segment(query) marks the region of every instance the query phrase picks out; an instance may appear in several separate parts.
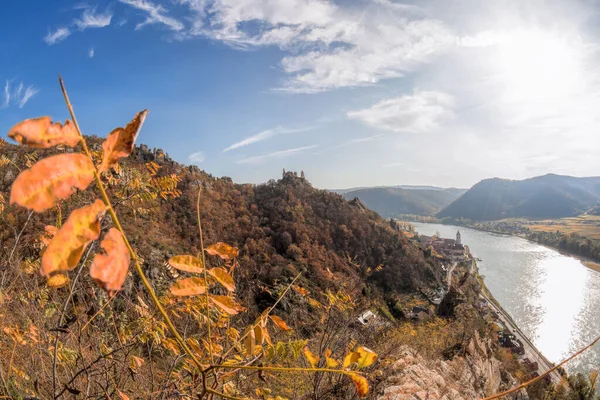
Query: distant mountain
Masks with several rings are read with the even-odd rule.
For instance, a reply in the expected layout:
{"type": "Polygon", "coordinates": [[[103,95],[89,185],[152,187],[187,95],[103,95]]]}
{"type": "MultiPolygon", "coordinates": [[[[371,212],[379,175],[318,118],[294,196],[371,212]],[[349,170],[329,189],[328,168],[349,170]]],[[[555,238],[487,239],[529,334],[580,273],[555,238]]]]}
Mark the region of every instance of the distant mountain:
{"type": "Polygon", "coordinates": [[[440,217],[463,218],[479,221],[494,220],[517,217],[536,219],[549,218],[559,218],[579,215],[598,205],[600,201],[600,177],[581,178],[551,174],[518,181],[495,178],[481,181],[436,215],[440,217]]]}
{"type": "Polygon", "coordinates": [[[433,215],[455,200],[467,190],[463,189],[457,189],[453,188],[447,189],[429,186],[398,186],[394,187],[383,187],[361,188],[342,192],[336,191],[341,194],[348,200],[357,198],[364,204],[384,217],[393,217],[400,214],[433,215]]]}

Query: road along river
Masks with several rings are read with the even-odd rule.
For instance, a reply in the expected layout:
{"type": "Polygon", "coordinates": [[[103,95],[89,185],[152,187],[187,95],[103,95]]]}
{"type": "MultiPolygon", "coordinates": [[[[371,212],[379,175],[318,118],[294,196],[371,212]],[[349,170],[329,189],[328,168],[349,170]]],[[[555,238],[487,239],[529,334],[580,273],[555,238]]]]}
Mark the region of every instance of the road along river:
{"type": "MultiPolygon", "coordinates": [[[[473,256],[482,260],[477,263],[486,285],[494,297],[515,322],[520,329],[543,354],[550,361],[557,363],[588,344],[600,334],[600,272],[594,271],[586,267],[577,259],[560,254],[556,251],[521,238],[497,234],[449,225],[418,223],[413,223],[418,233],[430,236],[438,232],[442,237],[453,238],[460,229],[463,244],[468,245],[473,256]]],[[[600,367],[600,346],[596,346],[573,360],[567,366],[567,372],[589,372],[600,367]]]]}

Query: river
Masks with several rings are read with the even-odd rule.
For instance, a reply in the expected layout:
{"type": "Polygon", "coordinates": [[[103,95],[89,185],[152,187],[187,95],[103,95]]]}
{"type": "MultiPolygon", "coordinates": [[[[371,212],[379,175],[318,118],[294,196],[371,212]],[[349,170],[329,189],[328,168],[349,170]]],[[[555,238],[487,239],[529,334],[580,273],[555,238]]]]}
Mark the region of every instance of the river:
{"type": "MultiPolygon", "coordinates": [[[[462,243],[468,246],[473,256],[482,260],[478,264],[480,274],[484,276],[485,284],[496,299],[540,351],[551,361],[556,363],[562,360],[600,335],[600,273],[587,268],[577,259],[563,255],[556,251],[521,238],[497,234],[449,225],[418,223],[412,223],[420,234],[431,236],[437,232],[444,238],[455,238],[457,230],[461,231],[462,243]]],[[[600,346],[597,345],[567,364],[567,372],[589,372],[600,367],[600,346]]]]}

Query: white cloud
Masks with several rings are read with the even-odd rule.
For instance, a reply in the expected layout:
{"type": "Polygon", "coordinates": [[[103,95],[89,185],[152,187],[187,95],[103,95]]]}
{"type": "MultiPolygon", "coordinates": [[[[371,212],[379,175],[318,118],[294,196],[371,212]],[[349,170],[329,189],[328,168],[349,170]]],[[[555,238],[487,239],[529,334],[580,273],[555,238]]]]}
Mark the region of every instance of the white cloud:
{"type": "Polygon", "coordinates": [[[354,6],[348,3],[319,0],[177,0],[181,4],[186,5],[194,12],[193,27],[184,37],[200,35],[224,42],[235,47],[276,46],[291,53],[281,60],[281,68],[288,76],[288,81],[279,89],[292,92],[318,92],[338,88],[373,84],[387,78],[401,77],[441,50],[456,44],[456,38],[442,22],[422,16],[419,7],[403,5],[384,0],[379,0],[354,6]]]}
{"type": "Polygon", "coordinates": [[[184,29],[184,24],[176,19],[165,15],[168,11],[166,8],[159,4],[155,4],[147,0],[119,0],[120,2],[128,5],[146,13],[146,18],[143,22],[136,24],[136,29],[139,29],[147,25],[154,24],[161,24],[166,26],[171,30],[176,31],[180,31],[184,29]]]}
{"type": "Polygon", "coordinates": [[[95,55],[95,50],[93,46],[92,48],[90,48],[88,52],[88,56],[89,58],[93,58],[95,55]]]}
{"type": "Polygon", "coordinates": [[[3,105],[0,108],[5,108],[11,105],[15,105],[19,107],[19,108],[23,108],[27,102],[40,91],[32,85],[25,87],[22,81],[19,83],[16,88],[11,88],[12,84],[10,80],[5,81],[3,105]]]}
{"type": "Polygon", "coordinates": [[[453,116],[453,111],[454,99],[447,94],[433,91],[416,91],[411,95],[406,95],[380,101],[369,108],[355,111],[347,112],[348,118],[357,119],[364,123],[380,129],[396,132],[426,132],[436,128],[441,120],[453,116]]]}
{"type": "Polygon", "coordinates": [[[400,162],[392,162],[390,163],[389,163],[381,165],[382,168],[395,168],[399,167],[404,166],[404,163],[400,162]]]}
{"type": "Polygon", "coordinates": [[[312,127],[301,128],[295,129],[288,129],[281,126],[277,126],[277,127],[270,129],[265,130],[244,139],[240,141],[235,143],[223,150],[225,152],[247,146],[255,143],[260,142],[275,136],[282,134],[296,133],[303,132],[313,129],[312,127]]]}
{"type": "Polygon", "coordinates": [[[83,12],[80,18],[74,20],[74,24],[81,30],[84,30],[88,28],[102,28],[110,25],[113,15],[113,13],[108,10],[103,13],[96,13],[96,7],[92,8],[86,7],[83,12]]]}
{"type": "Polygon", "coordinates": [[[195,164],[199,164],[205,161],[205,156],[204,152],[200,151],[193,153],[188,156],[189,161],[190,161],[195,164]]]}
{"type": "Polygon", "coordinates": [[[53,45],[66,39],[71,33],[70,29],[66,27],[61,27],[56,30],[57,31],[51,32],[50,32],[45,36],[43,40],[49,45],[53,45]]]}
{"type": "Polygon", "coordinates": [[[267,154],[264,155],[248,157],[237,161],[238,164],[256,164],[261,163],[271,158],[279,158],[288,156],[299,153],[318,147],[317,145],[311,145],[309,146],[300,147],[296,148],[288,149],[267,154]]]}

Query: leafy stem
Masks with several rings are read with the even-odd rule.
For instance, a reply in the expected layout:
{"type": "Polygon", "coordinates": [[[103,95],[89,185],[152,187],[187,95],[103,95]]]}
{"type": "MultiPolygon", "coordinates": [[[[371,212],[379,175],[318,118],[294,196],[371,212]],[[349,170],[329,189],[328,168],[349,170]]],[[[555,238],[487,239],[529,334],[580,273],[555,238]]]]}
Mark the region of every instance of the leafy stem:
{"type": "Polygon", "coordinates": [[[93,158],[78,124],[62,78],[59,75],[59,81],[63,95],[75,128],[79,136],[85,154],[93,165],[93,169],[94,179],[109,213],[116,227],[121,234],[133,261],[135,268],[150,296],[153,302],[161,314],[166,324],[178,343],[184,351],[193,361],[200,370],[202,370],[202,366],[200,362],[191,350],[187,345],[168,315],[155,293],[153,288],[149,282],[139,262],[139,260],[128,239],[122,227],[118,217],[107,194],[103,184],[98,170],[93,162],[93,158]]]}

